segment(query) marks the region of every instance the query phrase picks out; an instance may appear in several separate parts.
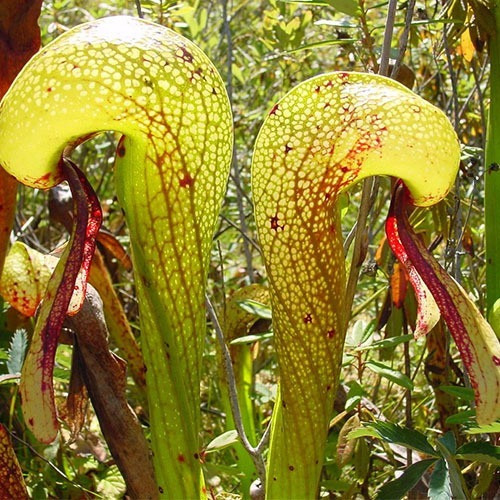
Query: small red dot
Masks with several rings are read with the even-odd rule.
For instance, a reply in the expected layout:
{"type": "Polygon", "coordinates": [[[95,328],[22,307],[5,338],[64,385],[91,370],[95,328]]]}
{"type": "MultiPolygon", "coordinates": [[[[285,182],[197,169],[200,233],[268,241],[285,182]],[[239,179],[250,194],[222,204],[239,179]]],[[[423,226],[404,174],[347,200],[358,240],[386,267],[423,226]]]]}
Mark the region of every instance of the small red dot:
{"type": "Polygon", "coordinates": [[[190,173],[185,173],[185,175],[179,181],[180,186],[183,187],[188,187],[193,185],[194,181],[194,179],[188,174],[190,173]]]}
{"type": "Polygon", "coordinates": [[[284,224],[279,224],[279,219],[278,215],[276,215],[270,218],[270,225],[271,229],[277,231],[281,229],[282,231],[284,228],[284,224]]]}

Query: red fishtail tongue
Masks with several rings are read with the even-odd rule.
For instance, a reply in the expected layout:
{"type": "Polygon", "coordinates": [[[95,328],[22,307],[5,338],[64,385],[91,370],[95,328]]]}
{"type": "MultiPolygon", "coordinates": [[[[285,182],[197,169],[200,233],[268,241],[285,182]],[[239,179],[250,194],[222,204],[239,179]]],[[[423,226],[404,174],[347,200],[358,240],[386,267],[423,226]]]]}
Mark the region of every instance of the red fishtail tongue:
{"type": "Polygon", "coordinates": [[[71,236],[70,246],[62,280],[59,286],[57,299],[67,312],[72,297],[76,304],[70,314],[72,315],[79,311],[84,301],[88,277],[96,244],[96,239],[102,223],[102,211],[96,194],[84,175],[72,161],[64,158],[63,163],[64,175],[69,185],[73,198],[74,223],[71,236]],[[68,283],[63,282],[67,279],[68,283]]]}
{"type": "Polygon", "coordinates": [[[64,159],[61,166],[72,192],[74,203],[74,223],[70,241],[63,254],[49,282],[45,297],[42,303],[32,342],[23,368],[21,382],[22,405],[25,420],[37,438],[43,442],[51,442],[56,436],[58,428],[54,398],[52,377],[58,338],[72,298],[76,295],[79,305],[74,309],[79,309],[83,303],[89,270],[95,248],[95,239],[101,225],[102,213],[96,194],[80,170],[69,160],[64,159]],[[78,285],[75,284],[79,276],[78,285]]]}
{"type": "Polygon", "coordinates": [[[389,243],[394,253],[407,270],[419,303],[419,323],[421,327],[421,333],[426,333],[433,327],[433,321],[429,321],[425,314],[426,306],[423,302],[430,300],[436,303],[455,341],[475,392],[477,420],[480,424],[492,422],[500,416],[500,345],[492,329],[484,319],[461,286],[452,279],[438,263],[417,237],[409,223],[406,210],[411,204],[411,195],[400,180],[395,188],[388,217],[386,223],[386,231],[389,243]]]}

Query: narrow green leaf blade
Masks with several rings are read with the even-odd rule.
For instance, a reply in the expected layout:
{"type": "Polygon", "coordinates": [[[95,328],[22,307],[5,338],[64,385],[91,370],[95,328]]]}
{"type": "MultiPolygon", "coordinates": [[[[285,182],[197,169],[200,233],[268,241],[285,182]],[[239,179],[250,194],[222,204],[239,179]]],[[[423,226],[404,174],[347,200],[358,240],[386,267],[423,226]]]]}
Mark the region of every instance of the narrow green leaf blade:
{"type": "Polygon", "coordinates": [[[368,425],[377,431],[381,438],[390,443],[396,443],[435,457],[440,457],[429,443],[425,435],[416,430],[402,427],[388,422],[375,422],[368,425]]]}
{"type": "Polygon", "coordinates": [[[436,463],[430,479],[428,494],[429,499],[434,500],[448,500],[452,497],[451,493],[450,480],[446,463],[444,459],[439,459],[436,463]]]}
{"type": "Polygon", "coordinates": [[[286,3],[300,3],[306,5],[314,5],[331,7],[336,10],[343,13],[351,16],[355,16],[359,15],[359,6],[357,0],[280,0],[286,3]]]}
{"type": "Polygon", "coordinates": [[[451,425],[456,424],[465,424],[469,422],[471,422],[471,420],[475,415],[476,414],[475,410],[464,410],[450,416],[446,418],[446,423],[451,425]]]}
{"type": "Polygon", "coordinates": [[[398,371],[393,369],[382,363],[374,361],[369,361],[366,363],[366,367],[383,377],[407,389],[412,390],[413,388],[413,382],[404,374],[398,371]]]}
{"type": "Polygon", "coordinates": [[[467,434],[472,434],[470,435],[477,434],[496,433],[500,433],[500,422],[494,422],[496,423],[481,425],[482,426],[473,427],[467,430],[466,431],[467,434]]]}
{"type": "Polygon", "coordinates": [[[454,455],[449,449],[453,449],[454,438],[446,437],[449,435],[453,436],[450,431],[448,434],[437,440],[436,444],[438,449],[446,461],[450,480],[450,484],[452,496],[451,497],[458,500],[466,500],[470,497],[467,493],[467,487],[459,465],[458,464],[454,455]],[[453,443],[451,443],[451,439],[453,439],[453,443]]]}
{"type": "Polygon", "coordinates": [[[355,351],[374,350],[392,348],[402,343],[409,341],[413,339],[413,334],[408,334],[381,340],[373,343],[367,346],[361,346],[354,350],[357,350],[355,351]]]}
{"type": "Polygon", "coordinates": [[[314,42],[309,44],[303,45],[295,49],[288,51],[288,53],[294,53],[315,48],[334,45],[339,45],[350,44],[354,43],[358,41],[358,39],[352,38],[342,38],[340,39],[333,39],[325,40],[318,42],[314,42]]]}
{"type": "Polygon", "coordinates": [[[348,434],[348,439],[353,440],[357,438],[364,437],[370,437],[381,438],[380,434],[370,427],[364,426],[352,431],[348,434]]]}
{"type": "Polygon", "coordinates": [[[230,430],[218,436],[209,443],[206,448],[205,453],[210,453],[221,450],[230,446],[234,444],[239,441],[238,434],[236,430],[230,430]]]}
{"type": "Polygon", "coordinates": [[[263,319],[267,319],[272,320],[272,314],[271,309],[267,306],[261,303],[251,299],[246,299],[241,301],[237,301],[240,308],[247,312],[263,319]]]}
{"type": "Polygon", "coordinates": [[[456,452],[456,458],[473,461],[478,461],[484,463],[489,463],[500,466],[500,447],[485,441],[478,441],[467,443],[460,447],[456,452]]]}
{"type": "Polygon", "coordinates": [[[474,392],[472,388],[461,387],[453,386],[440,386],[439,389],[448,394],[452,395],[465,401],[474,401],[474,392]]]}
{"type": "Polygon", "coordinates": [[[273,337],[273,333],[271,332],[263,332],[263,333],[247,335],[233,340],[230,343],[230,345],[234,345],[249,344],[259,341],[265,340],[273,337]]]}
{"type": "Polygon", "coordinates": [[[456,441],[454,436],[452,432],[450,431],[445,434],[440,438],[437,440],[445,446],[450,453],[450,454],[454,455],[456,452],[456,441]]]}
{"type": "Polygon", "coordinates": [[[413,464],[407,468],[399,478],[385,484],[380,490],[377,496],[377,500],[399,500],[410,490],[416,485],[422,476],[432,464],[436,462],[436,459],[426,459],[413,464]]]}

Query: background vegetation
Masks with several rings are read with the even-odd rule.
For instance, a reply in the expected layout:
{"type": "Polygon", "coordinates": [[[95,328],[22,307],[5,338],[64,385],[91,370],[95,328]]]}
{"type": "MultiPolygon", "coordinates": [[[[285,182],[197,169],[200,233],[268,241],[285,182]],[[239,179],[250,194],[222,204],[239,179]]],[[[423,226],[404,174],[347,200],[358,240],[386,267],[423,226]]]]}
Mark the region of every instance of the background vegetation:
{"type": "MultiPolygon", "coordinates": [[[[381,430],[362,437],[361,422],[379,421],[409,427],[426,435],[439,451],[443,446],[454,455],[458,446],[489,438],[485,429],[475,430],[472,398],[456,352],[441,322],[426,340],[413,341],[410,335],[416,308],[402,271],[395,264],[384,241],[383,225],[390,195],[390,180],[382,179],[360,241],[366,243],[366,255],[357,284],[344,358],[343,381],[337,397],[325,459],[321,495],[342,498],[390,497],[381,488],[395,473],[428,456],[411,438],[395,437],[381,430]]],[[[267,283],[253,222],[249,177],[251,153],[258,129],[268,109],[295,84],[322,72],[337,70],[377,72],[387,24],[388,2],[375,0],[266,1],[253,0],[189,1],[144,0],[140,2],[140,15],[176,30],[197,43],[214,62],[226,81],[234,113],[236,148],[231,178],[214,242],[209,281],[210,295],[221,317],[233,292],[251,283],[267,283]]],[[[481,310],[485,311],[484,184],[485,165],[483,161],[488,100],[489,62],[485,47],[491,23],[480,3],[466,5],[458,0],[438,2],[409,0],[396,5],[394,33],[390,39],[392,64],[404,57],[398,78],[448,114],[464,146],[461,167],[455,189],[446,201],[426,213],[416,210],[412,221],[444,266],[467,289],[481,310]],[[407,51],[399,50],[407,36],[407,51]],[[406,20],[408,8],[414,13],[406,20]]],[[[26,430],[20,411],[16,378],[0,384],[0,419],[12,432],[16,452],[33,498],[118,498],[125,492],[125,485],[107,449],[91,406],[87,409],[85,427],[76,440],[70,440],[68,430],[51,446],[41,446],[26,430]]],[[[103,204],[106,226],[128,249],[128,239],[122,215],[114,196],[112,165],[117,137],[109,132],[79,147],[72,157],[86,171],[103,204]]],[[[270,419],[278,376],[267,309],[253,309],[257,327],[244,333],[257,335],[251,345],[255,382],[252,393],[257,435],[261,435],[270,419]]],[[[50,220],[47,193],[21,187],[13,240],[20,240],[47,254],[68,237],[63,227],[50,220]]],[[[63,0],[44,2],[40,22],[44,45],[74,25],[104,16],[139,13],[139,2],[123,1],[108,2],[63,0]]],[[[201,440],[206,445],[226,430],[216,343],[210,329],[206,343],[202,397],[203,433],[201,440]]],[[[18,373],[32,323],[0,301],[0,374],[18,373]]],[[[241,481],[232,446],[206,454],[204,468],[211,495],[221,499],[241,494],[241,481]]],[[[454,457],[463,490],[471,497],[493,498],[495,485],[495,461],[481,454],[454,457]]],[[[134,331],[139,335],[133,276],[110,258],[108,265],[134,331]]],[[[344,198],[343,227],[346,238],[346,266],[350,266],[361,191],[360,186],[344,198]]],[[[57,357],[56,386],[60,402],[68,392],[71,358],[70,346],[60,345],[57,357]]],[[[147,418],[134,382],[129,378],[128,397],[147,431],[147,418]]],[[[425,475],[409,496],[425,495],[430,479],[425,475]]],[[[434,498],[446,498],[447,488],[434,484],[434,498]]]]}

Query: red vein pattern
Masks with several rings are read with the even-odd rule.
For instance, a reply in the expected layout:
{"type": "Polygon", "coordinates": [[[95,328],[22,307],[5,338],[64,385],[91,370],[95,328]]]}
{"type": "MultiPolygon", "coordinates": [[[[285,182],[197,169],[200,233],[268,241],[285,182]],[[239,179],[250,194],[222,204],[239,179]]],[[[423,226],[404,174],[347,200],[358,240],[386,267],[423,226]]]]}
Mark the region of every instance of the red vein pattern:
{"type": "Polygon", "coordinates": [[[362,178],[372,175],[391,175],[402,178],[407,182],[417,203],[422,206],[431,205],[446,195],[453,181],[459,164],[459,147],[457,137],[444,114],[398,83],[380,76],[346,72],[321,75],[299,85],[272,107],[261,129],[256,143],[252,167],[252,185],[257,227],[269,280],[273,314],[274,335],[281,375],[279,397],[274,412],[267,482],[267,498],[291,497],[311,498],[316,496],[328,426],[340,368],[348,313],[345,309],[345,267],[339,213],[336,202],[340,193],[362,178]]]}
{"type": "Polygon", "coordinates": [[[74,225],[70,241],[63,254],[50,280],[43,300],[30,347],[23,366],[20,388],[23,412],[27,425],[41,442],[50,443],[55,439],[58,431],[57,414],[54,401],[53,380],[53,369],[59,335],[74,292],[81,298],[80,307],[85,296],[86,280],[95,246],[95,241],[101,222],[102,216],[99,203],[93,190],[77,167],[68,160],[62,160],[61,168],[70,186],[74,202],[74,225]],[[75,284],[80,271],[83,275],[76,291],[75,284]]]}
{"type": "Polygon", "coordinates": [[[406,212],[407,208],[411,202],[411,196],[403,183],[399,183],[395,189],[386,225],[388,241],[394,253],[407,269],[419,300],[425,300],[421,295],[421,281],[425,284],[435,300],[459,350],[461,358],[467,371],[471,385],[475,393],[476,411],[478,423],[485,424],[493,422],[500,417],[500,344],[490,325],[486,322],[461,286],[449,276],[420,241],[410,226],[406,212]],[[414,280],[415,272],[418,276],[414,280]]]}

